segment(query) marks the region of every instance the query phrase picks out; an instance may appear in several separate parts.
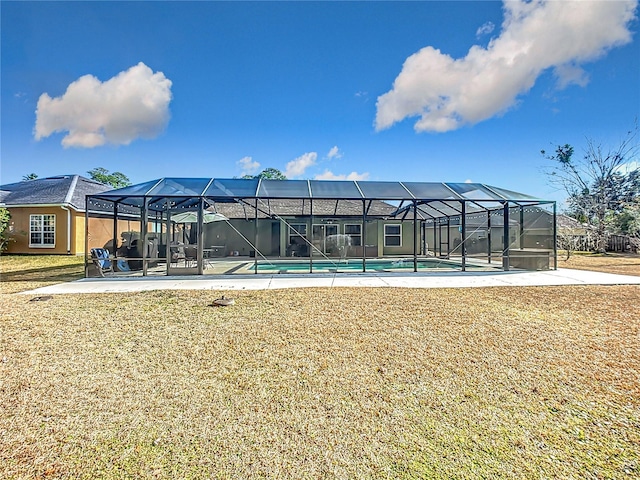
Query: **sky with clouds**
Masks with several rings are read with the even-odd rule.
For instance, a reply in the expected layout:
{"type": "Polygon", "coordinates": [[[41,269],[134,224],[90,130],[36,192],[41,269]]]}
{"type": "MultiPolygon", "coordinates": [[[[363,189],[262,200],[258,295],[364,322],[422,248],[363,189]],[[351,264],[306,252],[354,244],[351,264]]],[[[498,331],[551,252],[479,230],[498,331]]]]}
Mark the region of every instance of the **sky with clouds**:
{"type": "Polygon", "coordinates": [[[640,44],[638,38],[637,1],[531,1],[493,2],[1,2],[1,183],[15,182],[32,172],[42,176],[85,172],[97,166],[125,173],[135,183],[167,176],[192,177],[232,177],[256,173],[269,166],[282,170],[288,178],[347,180],[475,181],[551,199],[559,198],[542,173],[546,163],[539,150],[570,142],[579,153],[587,138],[615,146],[640,115],[640,44]]]}

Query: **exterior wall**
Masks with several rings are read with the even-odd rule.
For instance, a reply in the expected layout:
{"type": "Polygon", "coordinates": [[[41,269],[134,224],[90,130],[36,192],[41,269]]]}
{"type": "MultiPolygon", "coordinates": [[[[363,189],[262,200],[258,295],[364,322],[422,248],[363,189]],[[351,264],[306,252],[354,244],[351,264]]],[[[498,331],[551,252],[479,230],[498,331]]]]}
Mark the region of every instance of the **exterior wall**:
{"type": "MultiPolygon", "coordinates": [[[[89,217],[88,242],[87,248],[89,252],[91,248],[107,248],[113,254],[113,218],[89,217]]],[[[123,244],[123,232],[140,232],[141,227],[139,221],[132,221],[119,219],[117,223],[117,234],[118,248],[123,244]]],[[[77,232],[77,237],[83,246],[85,238],[84,227],[77,232]]],[[[82,222],[84,225],[84,216],[82,222]]]]}
{"type": "MultiPolygon", "coordinates": [[[[67,253],[67,232],[68,212],[57,205],[48,207],[7,207],[11,215],[11,219],[9,225],[10,232],[12,237],[15,241],[10,242],[6,253],[15,254],[37,254],[42,255],[76,253],[73,249],[73,242],[71,243],[72,251],[67,253]],[[46,246],[30,247],[29,242],[30,214],[50,214],[55,215],[55,243],[53,247],[46,246]]],[[[73,223],[73,210],[71,216],[73,223]]]]}
{"type": "MultiPolygon", "coordinates": [[[[413,221],[390,221],[374,220],[366,222],[364,240],[368,257],[377,256],[412,255],[414,250],[414,230],[413,221]],[[402,224],[402,237],[400,246],[384,246],[384,224],[402,224]]],[[[272,220],[259,219],[258,224],[258,250],[266,256],[286,256],[288,244],[289,224],[307,224],[307,239],[311,241],[312,222],[307,218],[296,219],[289,218],[284,222],[280,221],[279,245],[274,245],[272,241],[272,220]]],[[[213,241],[217,245],[225,245],[226,255],[238,250],[239,255],[248,255],[253,248],[248,242],[235,232],[224,222],[215,222],[205,225],[205,249],[213,241]]],[[[232,224],[253,244],[255,235],[253,221],[231,220],[232,224]]],[[[333,223],[338,225],[338,233],[344,234],[344,224],[362,224],[361,219],[338,219],[332,218],[333,223]]],[[[348,256],[353,257],[362,257],[362,247],[351,247],[348,256]]],[[[315,217],[313,221],[315,225],[325,224],[323,217],[315,217]]],[[[420,236],[419,230],[416,237],[420,236]]]]}
{"type": "MultiPolygon", "coordinates": [[[[238,233],[225,222],[212,222],[204,225],[204,248],[218,247],[222,247],[217,255],[224,256],[230,255],[234,251],[238,251],[240,256],[248,256],[253,248],[249,242],[253,243],[255,236],[254,225],[253,220],[248,221],[235,219],[230,221],[233,226],[241,235],[238,233]],[[242,238],[242,235],[248,239],[242,238]]],[[[259,244],[258,246],[261,251],[266,248],[266,241],[271,239],[266,237],[268,227],[269,229],[271,223],[259,221],[258,226],[259,244]]]]}
{"type": "Polygon", "coordinates": [[[72,210],[72,226],[71,233],[72,237],[71,242],[71,249],[73,254],[78,255],[83,255],[85,251],[85,216],[84,212],[78,212],[72,210]]]}
{"type": "MultiPolygon", "coordinates": [[[[213,246],[224,246],[225,255],[230,255],[236,250],[240,256],[247,256],[254,248],[249,242],[253,243],[255,238],[253,219],[248,221],[235,219],[230,221],[235,229],[247,238],[248,242],[225,222],[214,222],[204,225],[204,249],[213,246]]],[[[311,241],[312,224],[309,218],[286,218],[285,221],[266,219],[258,219],[258,249],[264,256],[277,256],[286,257],[288,248],[289,224],[307,224],[307,239],[311,241]],[[272,237],[272,229],[277,229],[279,233],[279,241],[272,237]],[[275,222],[280,227],[272,227],[275,222]]],[[[384,254],[390,255],[413,254],[413,222],[404,222],[402,229],[402,247],[387,247],[388,253],[384,252],[383,244],[384,240],[382,222],[377,220],[371,220],[366,223],[364,235],[364,240],[368,257],[378,257],[384,254]]],[[[338,233],[344,234],[344,224],[363,224],[360,218],[340,219],[331,218],[332,222],[338,226],[338,233]]],[[[347,256],[360,258],[362,254],[362,247],[351,246],[347,256]]],[[[315,225],[327,224],[324,217],[315,217],[313,221],[315,225]]]]}
{"type": "MultiPolygon", "coordinates": [[[[379,229],[378,230],[378,245],[381,252],[380,256],[413,255],[414,249],[414,221],[412,220],[398,221],[390,220],[388,221],[382,221],[378,222],[379,229]],[[385,245],[385,225],[396,225],[401,223],[401,246],[391,246],[385,245]]],[[[419,239],[420,233],[418,229],[417,235],[419,239]]],[[[420,251],[418,247],[418,252],[420,251]]]]}
{"type": "MultiPolygon", "coordinates": [[[[42,255],[57,254],[83,255],[85,251],[85,214],[71,209],[70,214],[71,220],[70,231],[69,252],[67,248],[67,223],[69,213],[63,208],[56,206],[49,207],[8,207],[11,214],[10,228],[15,241],[9,243],[7,253],[14,254],[38,254],[42,255]],[[55,243],[53,247],[29,247],[30,214],[51,214],[55,215],[55,243]]],[[[89,217],[89,249],[99,247],[111,249],[113,234],[113,220],[109,218],[101,218],[89,217]]],[[[120,233],[128,230],[132,225],[139,230],[139,222],[133,222],[118,220],[118,229],[120,233]]]]}

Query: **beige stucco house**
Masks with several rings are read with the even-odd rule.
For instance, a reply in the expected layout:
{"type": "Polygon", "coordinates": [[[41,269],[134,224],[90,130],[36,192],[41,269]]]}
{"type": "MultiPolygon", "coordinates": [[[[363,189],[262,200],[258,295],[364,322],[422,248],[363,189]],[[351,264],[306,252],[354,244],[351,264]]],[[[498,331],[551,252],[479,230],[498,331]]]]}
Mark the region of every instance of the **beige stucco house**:
{"type": "MultiPolygon", "coordinates": [[[[0,206],[8,209],[11,215],[9,232],[13,241],[9,242],[7,253],[16,254],[59,254],[80,255],[84,254],[85,244],[85,195],[101,193],[112,188],[79,175],[61,175],[52,177],[19,182],[0,186],[0,206]]],[[[99,228],[93,228],[94,235],[102,230],[99,228]]],[[[90,219],[97,222],[101,219],[90,219]]]]}

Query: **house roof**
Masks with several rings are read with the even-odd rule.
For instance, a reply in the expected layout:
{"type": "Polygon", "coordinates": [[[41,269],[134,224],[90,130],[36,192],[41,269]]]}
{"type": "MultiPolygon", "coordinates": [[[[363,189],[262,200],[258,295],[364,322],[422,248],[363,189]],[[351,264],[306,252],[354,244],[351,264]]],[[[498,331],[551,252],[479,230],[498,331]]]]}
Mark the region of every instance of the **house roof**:
{"type": "Polygon", "coordinates": [[[51,177],[20,182],[0,186],[0,204],[6,207],[48,205],[62,205],[69,206],[79,211],[84,211],[86,204],[84,196],[101,193],[112,189],[110,187],[78,175],[62,175],[51,177]]]}
{"type": "MultiPolygon", "coordinates": [[[[363,213],[363,202],[351,200],[314,200],[312,205],[309,199],[274,199],[261,200],[257,200],[257,218],[264,218],[279,216],[307,216],[311,215],[320,216],[361,217],[363,213]]],[[[228,218],[238,218],[253,219],[256,215],[256,208],[254,199],[243,202],[234,203],[226,202],[215,203],[208,209],[222,214],[228,218]]],[[[385,217],[392,216],[396,209],[393,205],[377,200],[365,202],[367,216],[378,216],[385,217]]]]}
{"type": "Polygon", "coordinates": [[[573,218],[563,214],[559,214],[557,217],[557,223],[558,229],[566,233],[571,232],[577,234],[583,234],[590,230],[594,230],[594,227],[585,223],[582,223],[577,220],[573,218]]]}

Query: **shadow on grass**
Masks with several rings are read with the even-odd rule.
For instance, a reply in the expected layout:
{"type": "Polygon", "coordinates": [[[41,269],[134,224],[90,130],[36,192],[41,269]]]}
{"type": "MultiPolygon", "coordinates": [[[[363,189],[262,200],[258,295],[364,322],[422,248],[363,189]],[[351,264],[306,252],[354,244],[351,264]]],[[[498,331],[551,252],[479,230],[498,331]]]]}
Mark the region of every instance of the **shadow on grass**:
{"type": "Polygon", "coordinates": [[[81,265],[69,265],[67,266],[56,266],[30,269],[4,273],[1,275],[0,282],[41,281],[70,281],[79,279],[84,277],[84,267],[81,265]]]}

